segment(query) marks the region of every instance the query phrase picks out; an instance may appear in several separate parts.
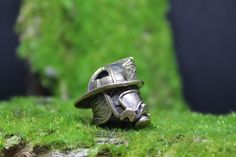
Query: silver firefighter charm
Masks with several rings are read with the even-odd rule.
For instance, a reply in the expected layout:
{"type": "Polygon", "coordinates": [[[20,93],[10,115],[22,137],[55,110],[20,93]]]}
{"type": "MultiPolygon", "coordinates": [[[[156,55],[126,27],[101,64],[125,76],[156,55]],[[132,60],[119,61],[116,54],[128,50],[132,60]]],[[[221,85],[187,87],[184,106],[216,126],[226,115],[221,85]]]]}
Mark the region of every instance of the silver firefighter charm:
{"type": "Polygon", "coordinates": [[[89,82],[88,88],[88,92],[83,96],[76,102],[75,106],[79,108],[91,108],[93,112],[93,123],[97,125],[102,125],[123,126],[129,126],[137,128],[143,128],[147,126],[150,122],[149,115],[146,105],[142,100],[139,93],[139,89],[144,85],[143,81],[137,80],[136,71],[136,67],[132,57],[122,59],[99,69],[94,73],[89,82]]]}

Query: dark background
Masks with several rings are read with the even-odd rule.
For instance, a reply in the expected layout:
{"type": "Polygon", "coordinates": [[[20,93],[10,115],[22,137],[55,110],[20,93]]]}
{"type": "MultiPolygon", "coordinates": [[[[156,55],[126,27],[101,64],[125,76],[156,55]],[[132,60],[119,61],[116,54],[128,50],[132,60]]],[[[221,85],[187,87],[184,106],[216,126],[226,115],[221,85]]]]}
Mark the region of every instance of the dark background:
{"type": "Polygon", "coordinates": [[[176,52],[182,78],[183,82],[183,91],[187,101],[189,102],[194,110],[203,112],[224,113],[229,112],[232,110],[236,110],[236,34],[236,10],[235,12],[236,1],[232,0],[171,0],[171,6],[170,19],[173,29],[176,52]]]}
{"type": "Polygon", "coordinates": [[[17,17],[19,10],[20,1],[18,0],[1,0],[0,3],[0,99],[7,99],[12,96],[15,95],[21,95],[25,94],[26,84],[26,67],[24,63],[17,58],[16,53],[16,48],[18,44],[17,36],[14,32],[14,28],[17,17]]]}

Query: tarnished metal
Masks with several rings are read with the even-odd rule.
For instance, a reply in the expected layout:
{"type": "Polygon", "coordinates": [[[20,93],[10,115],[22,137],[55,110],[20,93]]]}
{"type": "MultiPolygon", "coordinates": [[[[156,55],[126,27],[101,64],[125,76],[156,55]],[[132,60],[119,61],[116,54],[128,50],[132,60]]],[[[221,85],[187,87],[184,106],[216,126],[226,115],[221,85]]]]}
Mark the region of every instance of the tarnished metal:
{"type": "Polygon", "coordinates": [[[140,96],[139,89],[144,85],[143,81],[137,79],[136,68],[132,56],[118,61],[101,68],[100,68],[94,73],[89,82],[88,88],[88,92],[83,96],[76,102],[75,106],[79,108],[91,108],[93,112],[93,123],[97,125],[102,125],[111,124],[111,122],[114,127],[116,124],[120,126],[123,124],[137,128],[141,128],[145,127],[150,123],[149,114],[147,110],[146,105],[142,100],[140,96]]]}

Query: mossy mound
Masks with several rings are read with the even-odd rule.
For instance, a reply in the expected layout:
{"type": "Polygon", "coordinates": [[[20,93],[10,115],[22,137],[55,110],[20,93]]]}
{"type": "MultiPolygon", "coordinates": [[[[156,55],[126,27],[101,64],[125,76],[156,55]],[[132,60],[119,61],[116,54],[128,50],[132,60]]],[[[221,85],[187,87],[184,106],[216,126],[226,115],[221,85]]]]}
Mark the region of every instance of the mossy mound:
{"type": "Polygon", "coordinates": [[[90,0],[59,0],[55,1],[41,0],[29,1],[31,0],[24,0],[22,6],[18,21],[17,30],[20,36],[19,55],[23,58],[28,60],[34,73],[39,73],[42,79],[43,85],[51,89],[55,95],[66,98],[77,98],[86,91],[88,80],[96,69],[104,65],[125,57],[133,56],[137,64],[138,74],[139,78],[145,81],[145,86],[142,90],[143,95],[149,104],[164,104],[172,107],[180,97],[180,87],[178,73],[177,75],[175,60],[173,56],[171,38],[169,27],[166,17],[168,5],[166,0],[162,0],[158,1],[154,0],[136,0],[138,1],[129,0],[124,2],[105,0],[98,1],[90,0]]]}

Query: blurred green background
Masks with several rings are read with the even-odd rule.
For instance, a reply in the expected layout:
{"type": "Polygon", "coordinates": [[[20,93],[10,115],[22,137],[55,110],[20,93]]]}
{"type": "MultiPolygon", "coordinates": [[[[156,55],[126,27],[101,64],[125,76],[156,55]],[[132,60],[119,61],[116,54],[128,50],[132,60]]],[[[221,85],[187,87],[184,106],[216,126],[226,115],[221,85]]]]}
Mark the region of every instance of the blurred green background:
{"type": "Polygon", "coordinates": [[[24,0],[21,8],[20,17],[18,18],[17,31],[20,36],[20,45],[18,49],[20,57],[28,60],[34,73],[39,73],[44,86],[50,88],[56,96],[74,100],[81,96],[87,89],[88,81],[96,69],[104,65],[125,57],[133,56],[137,65],[138,78],[145,81],[145,85],[142,90],[142,95],[149,106],[154,107],[167,108],[178,107],[182,108],[184,105],[181,94],[181,87],[174,54],[173,49],[170,27],[166,17],[169,5],[167,0],[127,0],[123,2],[112,0],[36,0],[24,0]]]}

